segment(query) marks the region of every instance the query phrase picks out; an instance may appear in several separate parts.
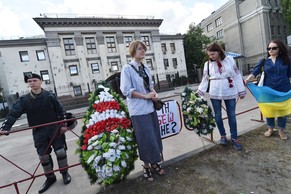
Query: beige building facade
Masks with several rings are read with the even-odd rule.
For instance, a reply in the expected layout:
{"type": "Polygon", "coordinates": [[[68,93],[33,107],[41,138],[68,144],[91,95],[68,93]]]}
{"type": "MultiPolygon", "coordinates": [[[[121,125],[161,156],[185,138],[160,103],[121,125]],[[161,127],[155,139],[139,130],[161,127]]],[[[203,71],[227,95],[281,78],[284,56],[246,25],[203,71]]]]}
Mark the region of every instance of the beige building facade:
{"type": "Polygon", "coordinates": [[[243,58],[238,61],[241,71],[245,74],[249,73],[249,71],[258,61],[258,60],[267,56],[267,51],[266,49],[269,42],[273,39],[279,39],[287,43],[287,28],[282,16],[281,0],[229,0],[229,1],[202,21],[199,25],[204,29],[205,36],[213,36],[224,43],[226,51],[242,54],[243,58]]]}
{"type": "Polygon", "coordinates": [[[146,18],[138,19],[116,18],[77,17],[52,16],[45,15],[41,17],[33,18],[36,23],[44,30],[45,38],[40,38],[9,40],[0,40],[0,67],[5,70],[0,73],[0,82],[5,97],[17,93],[21,95],[28,93],[29,89],[23,80],[25,73],[32,72],[41,74],[44,81],[44,88],[53,91],[59,96],[81,96],[89,93],[95,90],[97,83],[105,80],[112,75],[121,71],[123,65],[127,64],[132,59],[128,53],[128,47],[131,41],[136,40],[142,40],[147,46],[146,56],[144,62],[151,68],[153,80],[157,86],[161,81],[172,80],[177,73],[181,76],[187,76],[187,74],[182,35],[163,35],[159,33],[159,27],[162,23],[162,19],[146,18]]]}

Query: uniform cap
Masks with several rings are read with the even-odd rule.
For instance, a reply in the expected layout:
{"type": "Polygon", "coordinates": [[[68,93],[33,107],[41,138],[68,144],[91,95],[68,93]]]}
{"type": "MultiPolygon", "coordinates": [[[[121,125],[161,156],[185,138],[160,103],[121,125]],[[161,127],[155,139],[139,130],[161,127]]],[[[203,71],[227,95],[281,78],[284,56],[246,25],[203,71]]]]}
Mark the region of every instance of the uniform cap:
{"type": "Polygon", "coordinates": [[[33,73],[27,73],[26,75],[25,73],[24,80],[26,84],[28,81],[28,79],[37,78],[37,79],[42,80],[40,75],[33,73]]]}

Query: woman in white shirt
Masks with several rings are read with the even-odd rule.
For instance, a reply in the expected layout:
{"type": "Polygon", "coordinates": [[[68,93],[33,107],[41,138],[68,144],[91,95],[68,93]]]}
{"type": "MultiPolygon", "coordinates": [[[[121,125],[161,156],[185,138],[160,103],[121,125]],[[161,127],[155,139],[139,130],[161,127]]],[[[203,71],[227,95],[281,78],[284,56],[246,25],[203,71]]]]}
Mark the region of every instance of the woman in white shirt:
{"type": "Polygon", "coordinates": [[[207,91],[208,85],[208,80],[210,80],[209,93],[211,102],[214,110],[215,116],[215,120],[221,136],[220,143],[223,145],[227,145],[228,143],[224,126],[222,118],[221,107],[222,99],[225,103],[228,119],[228,123],[230,128],[231,141],[235,149],[240,150],[243,148],[237,138],[237,126],[235,109],[236,107],[236,97],[244,98],[246,92],[242,77],[239,71],[233,58],[229,56],[226,56],[223,50],[217,43],[213,43],[206,49],[209,60],[204,64],[204,68],[202,80],[198,88],[197,93],[202,96],[207,91]]]}
{"type": "Polygon", "coordinates": [[[147,49],[146,45],[142,41],[132,41],[129,47],[129,52],[133,59],[122,68],[121,75],[120,89],[126,98],[129,112],[135,133],[140,159],[144,162],[144,177],[149,181],[153,181],[151,170],[161,175],[165,173],[164,169],[160,166],[159,162],[163,161],[162,152],[163,150],[158,118],[152,102],[157,99],[158,95],[153,87],[150,69],[142,63],[147,49]]]}

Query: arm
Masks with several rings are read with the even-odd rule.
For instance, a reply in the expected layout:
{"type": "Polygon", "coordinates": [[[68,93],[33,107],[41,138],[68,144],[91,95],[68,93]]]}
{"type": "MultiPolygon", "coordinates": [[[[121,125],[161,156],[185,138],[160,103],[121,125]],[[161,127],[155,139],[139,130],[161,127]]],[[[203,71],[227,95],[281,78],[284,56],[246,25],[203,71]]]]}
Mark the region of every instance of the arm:
{"type": "MultiPolygon", "coordinates": [[[[203,70],[203,74],[201,82],[198,87],[198,90],[196,92],[201,96],[203,96],[206,91],[208,87],[208,81],[210,77],[207,75],[209,75],[208,68],[208,62],[209,61],[205,62],[203,70]]],[[[210,63],[209,64],[210,66],[210,63]]]]}
{"type": "Polygon", "coordinates": [[[130,98],[134,97],[132,95],[133,91],[137,90],[134,88],[133,87],[131,83],[131,78],[130,74],[129,67],[132,68],[128,65],[125,65],[122,69],[120,77],[120,89],[124,96],[128,97],[126,98],[130,98]]]}
{"type": "Polygon", "coordinates": [[[252,72],[245,81],[247,83],[253,81],[254,81],[254,80],[258,74],[259,75],[262,71],[262,69],[264,65],[265,61],[265,59],[261,59],[254,68],[252,72]]]}
{"type": "Polygon", "coordinates": [[[20,97],[13,105],[8,114],[4,122],[1,127],[0,133],[0,137],[2,135],[7,135],[10,133],[8,133],[11,129],[13,125],[16,121],[24,112],[24,97],[20,97]]]}
{"type": "Polygon", "coordinates": [[[65,118],[66,112],[66,111],[60,101],[59,101],[54,93],[51,93],[49,94],[50,98],[52,104],[55,109],[55,110],[58,115],[60,120],[63,120],[65,118]]]}
{"type": "Polygon", "coordinates": [[[238,91],[238,94],[240,98],[244,98],[244,97],[246,94],[246,90],[244,84],[243,79],[241,75],[239,70],[236,65],[234,61],[233,68],[234,73],[233,77],[233,81],[238,91]]]}

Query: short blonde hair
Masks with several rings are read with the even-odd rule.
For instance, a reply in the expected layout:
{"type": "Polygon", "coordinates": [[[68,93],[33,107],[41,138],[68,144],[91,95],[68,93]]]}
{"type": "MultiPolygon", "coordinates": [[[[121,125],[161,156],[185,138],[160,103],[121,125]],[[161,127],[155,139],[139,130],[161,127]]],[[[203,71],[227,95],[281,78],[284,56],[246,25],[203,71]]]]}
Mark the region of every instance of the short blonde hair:
{"type": "Polygon", "coordinates": [[[144,42],[137,40],[133,41],[132,41],[129,46],[129,53],[131,57],[134,57],[135,54],[138,46],[140,44],[146,52],[147,50],[147,48],[144,42]]]}

